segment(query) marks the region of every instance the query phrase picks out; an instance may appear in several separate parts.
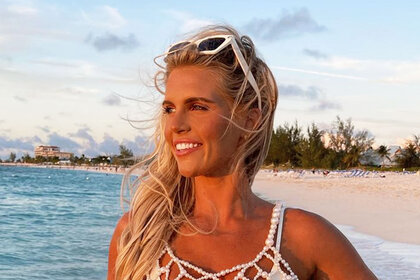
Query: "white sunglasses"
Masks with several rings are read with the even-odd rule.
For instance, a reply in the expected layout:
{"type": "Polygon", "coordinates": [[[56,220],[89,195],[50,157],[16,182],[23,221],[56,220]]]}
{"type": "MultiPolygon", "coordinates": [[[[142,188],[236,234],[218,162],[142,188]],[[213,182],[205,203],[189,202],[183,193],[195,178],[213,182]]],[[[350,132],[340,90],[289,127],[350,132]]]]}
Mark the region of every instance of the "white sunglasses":
{"type": "Polygon", "coordinates": [[[209,55],[216,54],[226,47],[226,46],[231,45],[235,55],[242,69],[246,76],[248,81],[251,85],[257,94],[258,100],[258,107],[261,111],[261,94],[255,79],[251,71],[249,71],[249,67],[244,57],[241,52],[239,47],[233,35],[213,35],[194,41],[183,41],[170,45],[166,53],[165,57],[179,50],[184,48],[189,45],[193,44],[197,46],[197,48],[200,53],[209,55]]]}

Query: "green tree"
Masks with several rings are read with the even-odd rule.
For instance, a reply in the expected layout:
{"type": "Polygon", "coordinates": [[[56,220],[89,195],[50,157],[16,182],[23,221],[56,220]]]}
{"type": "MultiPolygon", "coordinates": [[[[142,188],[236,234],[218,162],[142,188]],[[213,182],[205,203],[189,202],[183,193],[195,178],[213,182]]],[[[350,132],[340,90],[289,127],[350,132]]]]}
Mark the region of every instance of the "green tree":
{"type": "Polygon", "coordinates": [[[9,161],[11,162],[15,162],[16,158],[16,153],[12,152],[11,152],[9,156],[9,161]]]}
{"type": "Polygon", "coordinates": [[[43,163],[48,161],[48,159],[42,156],[36,156],[35,160],[33,161],[36,163],[43,163]]]}
{"type": "Polygon", "coordinates": [[[337,159],[339,162],[339,167],[343,168],[347,168],[357,166],[359,162],[361,155],[373,144],[374,138],[369,135],[368,131],[364,130],[356,132],[350,118],[346,120],[341,120],[338,115],[336,120],[333,124],[333,128],[334,129],[330,130],[329,137],[330,137],[329,146],[336,154],[337,159]]]}
{"type": "Polygon", "coordinates": [[[22,156],[21,160],[22,162],[27,163],[33,163],[34,161],[34,159],[27,153],[26,153],[22,156]]]}
{"type": "Polygon", "coordinates": [[[124,145],[119,145],[119,150],[120,154],[119,157],[121,161],[122,161],[124,166],[130,165],[134,164],[134,156],[132,150],[128,148],[124,145]]]}
{"type": "Polygon", "coordinates": [[[321,130],[319,130],[315,123],[311,123],[313,124],[307,128],[307,138],[302,139],[302,140],[298,146],[298,157],[300,161],[300,165],[305,168],[311,168],[330,167],[326,166],[325,157],[327,156],[328,152],[323,143],[322,138],[324,132],[321,130]]]}
{"type": "Polygon", "coordinates": [[[400,167],[406,168],[415,167],[419,167],[420,165],[420,147],[419,143],[420,137],[415,135],[413,140],[408,140],[400,155],[397,158],[397,163],[398,163],[400,167]]]}
{"type": "Polygon", "coordinates": [[[287,163],[292,166],[299,166],[299,155],[298,146],[303,138],[302,131],[297,122],[293,125],[287,124],[280,126],[273,132],[268,154],[265,160],[266,164],[273,164],[276,166],[287,163]]]}
{"type": "Polygon", "coordinates": [[[384,164],[384,160],[385,158],[391,161],[390,156],[389,158],[390,153],[390,149],[386,146],[384,145],[380,145],[376,150],[376,152],[379,156],[381,159],[381,166],[385,165],[384,164]]]}
{"type": "Polygon", "coordinates": [[[53,157],[49,157],[48,160],[49,162],[54,163],[54,164],[59,162],[59,157],[55,156],[53,157]]]}

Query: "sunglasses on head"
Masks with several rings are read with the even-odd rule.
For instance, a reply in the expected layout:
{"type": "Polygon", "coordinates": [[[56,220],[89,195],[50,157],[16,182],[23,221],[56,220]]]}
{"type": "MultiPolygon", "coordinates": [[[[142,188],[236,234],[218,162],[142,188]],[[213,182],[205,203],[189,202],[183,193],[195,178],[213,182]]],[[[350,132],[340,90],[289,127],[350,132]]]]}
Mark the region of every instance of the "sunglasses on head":
{"type": "Polygon", "coordinates": [[[261,96],[260,91],[253,75],[251,71],[249,71],[249,67],[243,55],[242,54],[234,36],[230,35],[213,35],[194,41],[182,41],[171,45],[168,49],[165,57],[190,45],[195,45],[200,53],[208,55],[216,54],[228,46],[231,45],[235,55],[248,81],[251,85],[257,94],[258,100],[258,107],[261,111],[261,96]]]}

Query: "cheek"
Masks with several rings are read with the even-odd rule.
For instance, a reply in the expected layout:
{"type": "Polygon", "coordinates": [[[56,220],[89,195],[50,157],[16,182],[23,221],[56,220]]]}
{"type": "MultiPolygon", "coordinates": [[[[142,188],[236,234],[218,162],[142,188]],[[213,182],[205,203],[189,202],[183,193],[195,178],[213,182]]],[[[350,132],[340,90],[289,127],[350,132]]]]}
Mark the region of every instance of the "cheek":
{"type": "Polygon", "coordinates": [[[228,151],[230,155],[230,153],[236,146],[238,142],[240,134],[238,129],[232,124],[228,127],[228,121],[224,120],[220,121],[213,122],[209,125],[203,126],[202,124],[202,128],[205,133],[207,137],[211,142],[211,143],[215,145],[219,151],[228,151]]]}

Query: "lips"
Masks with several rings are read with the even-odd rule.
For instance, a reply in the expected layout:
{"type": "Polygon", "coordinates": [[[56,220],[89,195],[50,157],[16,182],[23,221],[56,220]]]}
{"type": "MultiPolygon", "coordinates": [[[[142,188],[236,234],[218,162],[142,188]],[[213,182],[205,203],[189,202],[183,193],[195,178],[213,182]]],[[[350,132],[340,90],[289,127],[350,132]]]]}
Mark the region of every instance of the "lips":
{"type": "Polygon", "coordinates": [[[175,153],[177,156],[181,156],[189,154],[199,149],[202,145],[203,144],[195,141],[184,139],[181,140],[178,140],[174,141],[175,153]]]}

